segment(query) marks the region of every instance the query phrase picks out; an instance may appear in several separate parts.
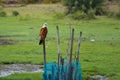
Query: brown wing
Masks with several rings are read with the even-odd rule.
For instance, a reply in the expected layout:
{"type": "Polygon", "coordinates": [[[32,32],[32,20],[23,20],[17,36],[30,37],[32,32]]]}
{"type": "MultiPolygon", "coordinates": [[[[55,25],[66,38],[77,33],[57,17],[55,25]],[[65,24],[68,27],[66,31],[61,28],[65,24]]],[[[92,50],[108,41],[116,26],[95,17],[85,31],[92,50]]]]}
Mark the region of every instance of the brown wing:
{"type": "Polygon", "coordinates": [[[41,40],[44,40],[46,37],[48,31],[46,27],[45,28],[41,28],[39,36],[40,36],[41,40]]]}

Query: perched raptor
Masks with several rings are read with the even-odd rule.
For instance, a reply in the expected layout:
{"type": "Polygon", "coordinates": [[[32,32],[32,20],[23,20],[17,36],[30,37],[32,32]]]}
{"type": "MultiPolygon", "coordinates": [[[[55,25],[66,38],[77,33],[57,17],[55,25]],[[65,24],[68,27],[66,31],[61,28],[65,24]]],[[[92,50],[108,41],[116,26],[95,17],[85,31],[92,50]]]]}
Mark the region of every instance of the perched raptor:
{"type": "Polygon", "coordinates": [[[39,34],[40,38],[39,45],[41,45],[44,41],[46,37],[48,31],[47,26],[47,24],[45,22],[42,26],[41,30],[40,28],[40,33],[39,34]]]}

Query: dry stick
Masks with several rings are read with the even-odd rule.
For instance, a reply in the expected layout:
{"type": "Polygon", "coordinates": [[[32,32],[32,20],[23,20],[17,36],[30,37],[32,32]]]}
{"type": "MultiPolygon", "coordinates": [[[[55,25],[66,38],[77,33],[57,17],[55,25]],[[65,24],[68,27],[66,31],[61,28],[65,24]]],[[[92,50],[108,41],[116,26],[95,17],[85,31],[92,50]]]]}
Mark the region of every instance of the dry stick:
{"type": "Polygon", "coordinates": [[[80,50],[80,46],[82,39],[82,32],[80,32],[80,36],[78,42],[78,48],[77,57],[76,61],[79,61],[80,50]]]}
{"type": "Polygon", "coordinates": [[[56,26],[57,30],[57,34],[58,42],[58,80],[60,80],[60,72],[59,74],[60,70],[59,68],[60,64],[60,41],[59,30],[58,26],[56,26]]]}

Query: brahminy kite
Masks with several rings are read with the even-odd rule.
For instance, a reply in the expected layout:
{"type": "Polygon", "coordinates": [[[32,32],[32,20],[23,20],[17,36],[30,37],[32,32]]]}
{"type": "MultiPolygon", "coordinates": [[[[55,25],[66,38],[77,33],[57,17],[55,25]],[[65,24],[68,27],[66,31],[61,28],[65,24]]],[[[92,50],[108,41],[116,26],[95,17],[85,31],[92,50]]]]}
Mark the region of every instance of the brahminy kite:
{"type": "Polygon", "coordinates": [[[44,42],[48,31],[47,26],[47,24],[45,22],[42,26],[41,30],[40,28],[40,33],[39,34],[40,38],[39,45],[40,45],[44,42]]]}

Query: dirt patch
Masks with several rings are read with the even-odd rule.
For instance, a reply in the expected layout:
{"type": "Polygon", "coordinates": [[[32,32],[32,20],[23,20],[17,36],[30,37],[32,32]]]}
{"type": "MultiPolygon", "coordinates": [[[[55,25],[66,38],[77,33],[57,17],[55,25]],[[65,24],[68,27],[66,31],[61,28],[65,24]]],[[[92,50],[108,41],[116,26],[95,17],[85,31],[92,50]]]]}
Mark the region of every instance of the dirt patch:
{"type": "Polygon", "coordinates": [[[27,35],[0,35],[0,38],[12,37],[23,37],[27,35]]]}
{"type": "Polygon", "coordinates": [[[0,45],[11,45],[15,43],[13,40],[4,39],[0,39],[0,45]]]}
{"type": "Polygon", "coordinates": [[[23,37],[27,35],[0,35],[0,45],[12,45],[16,43],[17,41],[9,39],[6,38],[17,37],[23,37]]]}

